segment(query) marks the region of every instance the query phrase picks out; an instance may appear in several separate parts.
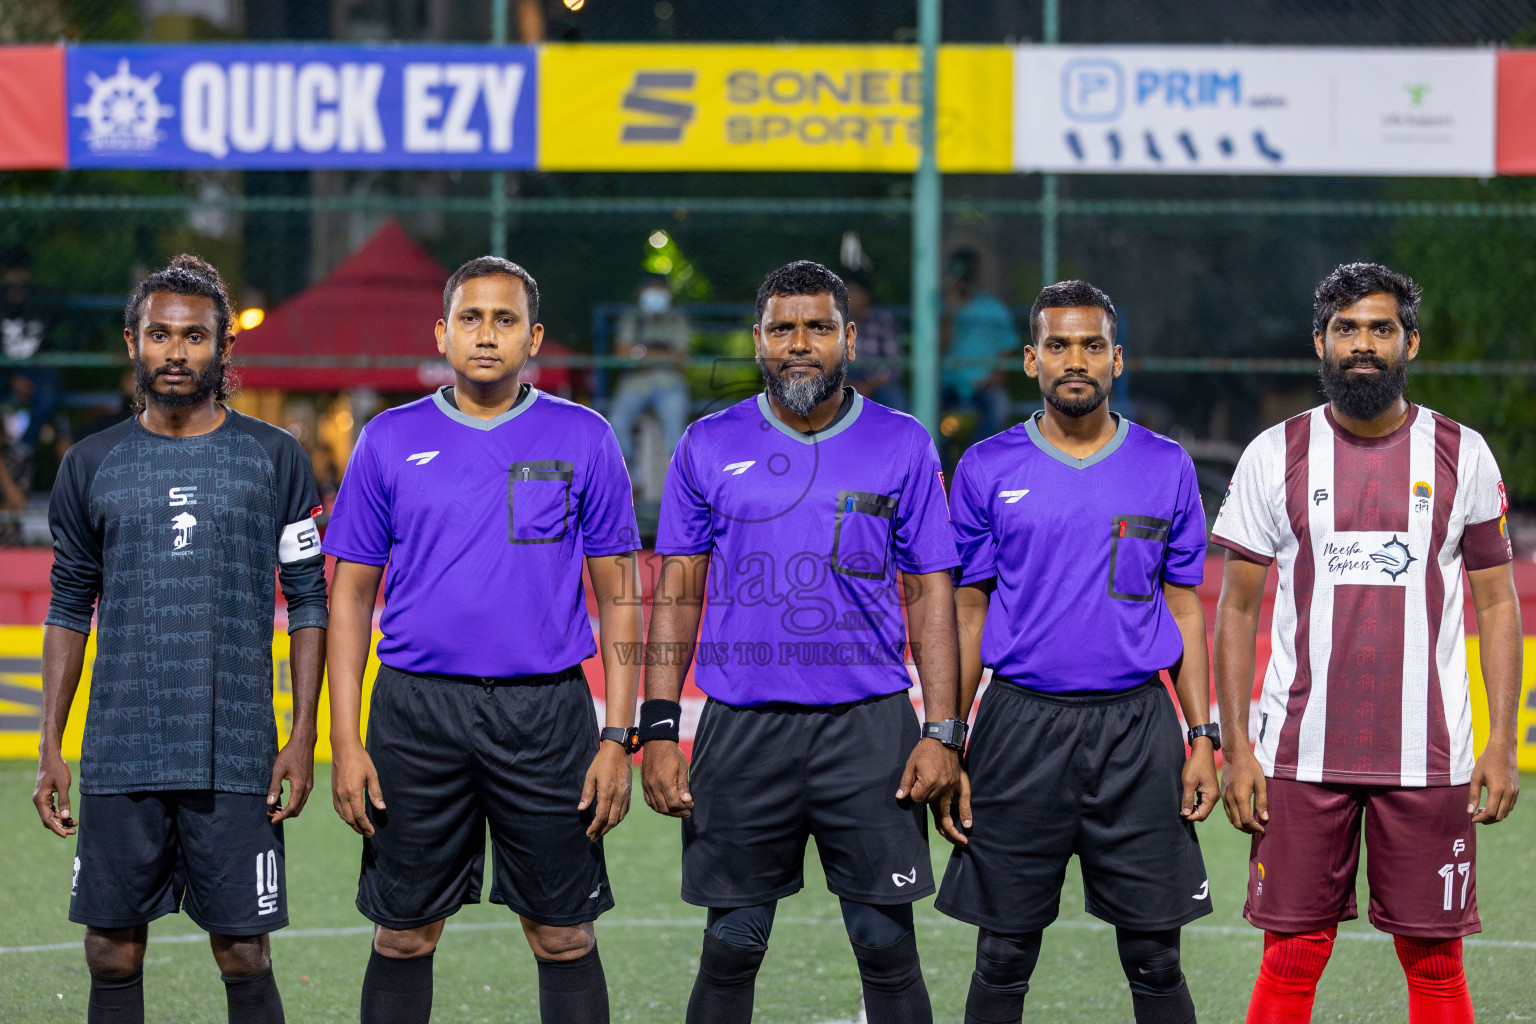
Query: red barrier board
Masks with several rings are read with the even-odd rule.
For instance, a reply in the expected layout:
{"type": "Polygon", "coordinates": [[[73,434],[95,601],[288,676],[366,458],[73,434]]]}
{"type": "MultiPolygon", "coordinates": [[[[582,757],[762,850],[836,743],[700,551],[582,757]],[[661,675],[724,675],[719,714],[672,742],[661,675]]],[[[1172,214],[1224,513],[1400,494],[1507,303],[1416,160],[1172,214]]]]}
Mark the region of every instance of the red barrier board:
{"type": "Polygon", "coordinates": [[[65,50],[57,46],[0,48],[0,169],[62,169],[67,161],[65,93],[65,50]]]}
{"type": "Polygon", "coordinates": [[[1496,97],[1496,171],[1502,175],[1536,175],[1536,51],[1509,51],[1498,54],[1496,97]]]}

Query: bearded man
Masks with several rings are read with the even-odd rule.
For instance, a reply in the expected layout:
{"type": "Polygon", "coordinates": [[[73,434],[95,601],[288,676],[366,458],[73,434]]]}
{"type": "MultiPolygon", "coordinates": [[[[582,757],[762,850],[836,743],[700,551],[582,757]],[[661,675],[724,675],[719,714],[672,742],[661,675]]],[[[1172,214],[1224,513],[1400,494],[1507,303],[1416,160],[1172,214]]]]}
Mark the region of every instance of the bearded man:
{"type": "Polygon", "coordinates": [[[1368,849],[1369,918],[1392,937],[1406,977],[1411,1024],[1471,1024],[1473,1011],[1462,961],[1462,937],[1481,930],[1476,901],[1475,824],[1493,825],[1508,816],[1517,796],[1516,727],[1522,643],[1503,484],[1493,455],[1479,433],[1406,399],[1407,365],[1419,352],[1419,287],[1408,277],[1378,264],[1356,263],[1336,267],[1315,290],[1313,338],[1328,403],[1274,426],[1253,441],[1243,455],[1210,539],[1227,549],[1215,637],[1217,687],[1228,745],[1224,800],[1232,824],[1253,836],[1246,918],[1265,932],[1264,952],[1247,1019],[1252,1024],[1310,1021],[1316,986],[1331,953],[1339,921],[1357,918],[1355,891],[1362,836],[1368,849]],[[1464,632],[1463,567],[1475,606],[1490,722],[1486,748],[1475,757],[1464,632]],[[1278,573],[1270,659],[1255,715],[1250,710],[1259,611],[1270,564],[1278,573]]]}
{"type": "Polygon", "coordinates": [[[769,273],[757,296],[756,352],[766,383],[764,392],[692,424],[674,455],[665,486],[656,550],[664,559],[648,636],[646,697],[641,716],[644,794],[652,809],[683,819],[683,900],[708,909],[702,953],[686,1019],[693,1024],[743,1024],[751,1019],[755,976],[766,952],[777,901],[801,889],[806,840],[815,837],[829,889],[837,895],[860,973],[868,1021],[890,1024],[933,1020],[918,958],[911,904],[934,891],[922,803],[947,804],[958,780],[965,725],[956,720],[956,637],[950,570],[957,565],[936,449],[917,420],[866,399],[844,384],[857,333],[843,280],[820,264],[802,260],[769,273]],[[699,722],[691,769],[678,748],[681,688],[697,653],[697,683],[710,698],[699,722]],[[926,723],[920,726],[909,698],[908,648],[922,681],[926,723]]]}

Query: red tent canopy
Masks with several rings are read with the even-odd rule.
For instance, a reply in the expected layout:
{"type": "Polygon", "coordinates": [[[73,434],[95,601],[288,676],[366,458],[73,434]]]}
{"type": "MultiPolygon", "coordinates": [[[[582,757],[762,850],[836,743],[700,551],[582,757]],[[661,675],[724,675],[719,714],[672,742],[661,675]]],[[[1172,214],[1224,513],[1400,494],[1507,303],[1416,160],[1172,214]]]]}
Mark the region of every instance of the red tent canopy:
{"type": "Polygon", "coordinates": [[[449,273],[392,218],[327,278],[268,312],[263,324],[239,334],[234,359],[244,385],[254,388],[278,388],[291,391],[332,391],[362,386],[392,392],[423,392],[452,378],[436,348],[433,327],[442,314],[442,290],[449,273]],[[304,366],[291,362],[295,356],[305,358],[304,366]]]}

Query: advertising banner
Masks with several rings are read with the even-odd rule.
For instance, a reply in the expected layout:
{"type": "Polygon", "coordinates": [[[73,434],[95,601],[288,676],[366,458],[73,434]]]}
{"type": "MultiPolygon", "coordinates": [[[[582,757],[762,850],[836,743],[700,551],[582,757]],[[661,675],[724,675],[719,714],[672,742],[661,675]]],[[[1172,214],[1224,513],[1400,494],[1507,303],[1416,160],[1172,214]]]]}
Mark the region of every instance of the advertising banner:
{"type": "Polygon", "coordinates": [[[1016,49],[1014,88],[1014,165],[1017,170],[1100,173],[1491,176],[1494,172],[1495,53],[1491,50],[1369,49],[1259,47],[1022,46],[1016,49]]]}
{"type": "MultiPolygon", "coordinates": [[[[745,45],[693,46],[557,44],[541,48],[541,169],[549,170],[913,171],[918,162],[921,88],[921,51],[910,46],[745,45]]],[[[1002,47],[948,46],[940,50],[937,101],[938,161],[949,172],[1006,172],[1010,165],[1011,51],[1002,47]]]]}
{"type": "Polygon", "coordinates": [[[1498,56],[1497,172],[1504,175],[1536,175],[1536,51],[1501,52],[1498,56]]]}
{"type": "Polygon", "coordinates": [[[65,166],[66,154],[64,117],[65,49],[53,46],[0,47],[0,169],[57,169],[65,166]]]}
{"type": "MultiPolygon", "coordinates": [[[[41,658],[44,627],[39,626],[0,626],[0,758],[37,759],[42,698],[41,658]]],[[[1536,637],[1524,637],[1523,674],[1517,720],[1518,762],[1521,771],[1536,771],[1536,637]]],[[[280,742],[286,742],[291,730],[293,697],[289,660],[289,636],[278,629],[273,643],[274,709],[280,742]]],[[[78,781],[79,759],[95,653],[94,633],[87,646],[81,681],[74,700],[64,740],[64,753],[78,781]]],[[[1486,740],[1489,720],[1486,693],[1481,674],[1479,639],[1476,635],[1466,638],[1475,749],[1480,752],[1486,740]]],[[[704,703],[703,695],[690,684],[684,689],[682,730],[686,747],[691,744],[704,703]]],[[[319,704],[317,760],[331,760],[329,704],[324,693],[319,704]]],[[[593,690],[599,722],[604,719],[602,661],[592,657],[583,666],[593,690]]],[[[362,695],[362,724],[365,730],[372,688],[380,665],[371,646],[362,695]]],[[[1268,663],[1261,643],[1261,656],[1256,666],[1255,693],[1268,663]]],[[[916,687],[911,694],[915,704],[921,697],[916,687]]]]}
{"type": "Polygon", "coordinates": [[[259,45],[150,46],[86,45],[67,49],[67,102],[69,161],[71,167],[170,169],[175,168],[290,169],[532,168],[536,163],[537,50],[530,47],[443,46],[386,47],[259,45]]]}

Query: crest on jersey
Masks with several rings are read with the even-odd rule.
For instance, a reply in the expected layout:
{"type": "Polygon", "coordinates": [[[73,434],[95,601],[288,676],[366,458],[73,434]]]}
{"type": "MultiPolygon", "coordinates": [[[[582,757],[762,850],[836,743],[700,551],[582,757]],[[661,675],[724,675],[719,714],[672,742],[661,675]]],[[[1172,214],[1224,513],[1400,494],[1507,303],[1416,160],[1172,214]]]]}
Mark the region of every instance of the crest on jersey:
{"type": "Polygon", "coordinates": [[[1377,564],[1395,582],[1399,576],[1407,571],[1411,563],[1418,560],[1411,553],[1405,543],[1395,536],[1370,556],[1371,561],[1377,564]]]}
{"type": "Polygon", "coordinates": [[[1433,493],[1432,486],[1427,482],[1423,481],[1419,481],[1414,484],[1413,493],[1416,498],[1431,498],[1433,493]]]}

